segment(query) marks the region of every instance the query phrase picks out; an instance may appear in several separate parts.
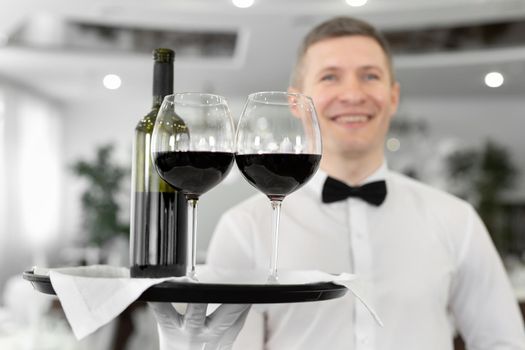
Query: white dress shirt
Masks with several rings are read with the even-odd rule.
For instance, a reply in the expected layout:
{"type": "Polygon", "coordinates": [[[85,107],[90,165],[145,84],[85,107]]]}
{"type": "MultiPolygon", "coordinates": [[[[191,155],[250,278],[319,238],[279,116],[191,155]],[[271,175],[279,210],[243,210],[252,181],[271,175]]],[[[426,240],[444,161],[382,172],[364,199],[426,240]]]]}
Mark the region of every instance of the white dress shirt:
{"type": "MultiPolygon", "coordinates": [[[[481,220],[468,203],[397,173],[389,171],[384,164],[379,170],[363,183],[386,179],[388,193],[384,203],[377,207],[355,198],[329,204],[321,203],[321,191],[327,175],[320,171],[301,189],[287,197],[283,202],[281,216],[278,267],[284,269],[317,269],[332,273],[353,272],[367,282],[369,298],[385,326],[380,328],[363,307],[350,293],[339,299],[320,302],[270,305],[264,308],[264,349],[273,350],[343,349],[372,350],[452,350],[455,326],[465,340],[469,349],[525,349],[525,331],[517,303],[500,259],[481,220]]],[[[209,247],[208,264],[231,268],[267,268],[270,262],[271,234],[271,210],[268,198],[261,194],[250,198],[228,211],[221,219],[209,247]]]]}

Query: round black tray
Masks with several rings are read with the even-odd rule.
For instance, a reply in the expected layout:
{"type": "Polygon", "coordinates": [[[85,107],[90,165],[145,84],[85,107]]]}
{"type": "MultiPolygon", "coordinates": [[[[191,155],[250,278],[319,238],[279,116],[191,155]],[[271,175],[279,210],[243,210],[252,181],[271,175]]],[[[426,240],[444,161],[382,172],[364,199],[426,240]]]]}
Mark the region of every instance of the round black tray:
{"type": "MultiPolygon", "coordinates": [[[[144,292],[138,299],[142,301],[175,302],[238,304],[283,303],[310,302],[327,300],[342,297],[347,291],[346,287],[329,282],[323,282],[308,284],[269,284],[265,285],[231,284],[217,284],[182,282],[171,282],[167,281],[151,287],[144,292]]],[[[22,274],[24,279],[30,281],[37,291],[47,294],[56,294],[48,276],[36,275],[31,271],[27,271],[22,274]]]]}

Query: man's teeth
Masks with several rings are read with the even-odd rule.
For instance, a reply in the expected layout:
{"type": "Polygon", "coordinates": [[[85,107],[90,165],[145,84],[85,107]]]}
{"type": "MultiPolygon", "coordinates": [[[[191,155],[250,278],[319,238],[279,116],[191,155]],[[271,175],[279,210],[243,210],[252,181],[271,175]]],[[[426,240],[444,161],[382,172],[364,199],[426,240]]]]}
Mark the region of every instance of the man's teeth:
{"type": "Polygon", "coordinates": [[[367,116],[363,115],[354,115],[350,116],[341,116],[337,118],[337,120],[338,122],[349,123],[366,122],[368,120],[367,116]]]}

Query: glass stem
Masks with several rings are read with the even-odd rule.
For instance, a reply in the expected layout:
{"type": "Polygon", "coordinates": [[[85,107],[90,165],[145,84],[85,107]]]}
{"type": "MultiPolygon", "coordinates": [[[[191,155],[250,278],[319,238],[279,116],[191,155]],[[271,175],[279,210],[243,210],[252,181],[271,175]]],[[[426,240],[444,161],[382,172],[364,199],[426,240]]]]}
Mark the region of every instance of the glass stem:
{"type": "Polygon", "coordinates": [[[197,281],[196,274],[196,261],[197,243],[196,239],[197,233],[197,205],[198,199],[194,198],[192,199],[188,199],[188,209],[190,217],[190,232],[188,252],[190,254],[188,267],[188,271],[187,276],[197,281]]]}
{"type": "Polygon", "coordinates": [[[277,272],[278,250],[279,236],[279,230],[280,216],[281,206],[282,200],[271,200],[273,228],[272,247],[272,252],[270,270],[268,281],[271,283],[277,283],[278,279],[277,272]]]}

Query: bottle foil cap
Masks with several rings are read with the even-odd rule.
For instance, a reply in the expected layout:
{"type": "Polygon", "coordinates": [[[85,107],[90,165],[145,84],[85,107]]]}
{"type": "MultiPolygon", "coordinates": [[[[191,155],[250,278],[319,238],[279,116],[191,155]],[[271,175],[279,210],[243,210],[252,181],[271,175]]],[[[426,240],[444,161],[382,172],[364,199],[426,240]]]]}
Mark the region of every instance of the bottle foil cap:
{"type": "Polygon", "coordinates": [[[173,62],[175,57],[175,52],[172,50],[168,48],[158,48],[153,51],[153,59],[158,62],[162,62],[169,63],[173,62]]]}

